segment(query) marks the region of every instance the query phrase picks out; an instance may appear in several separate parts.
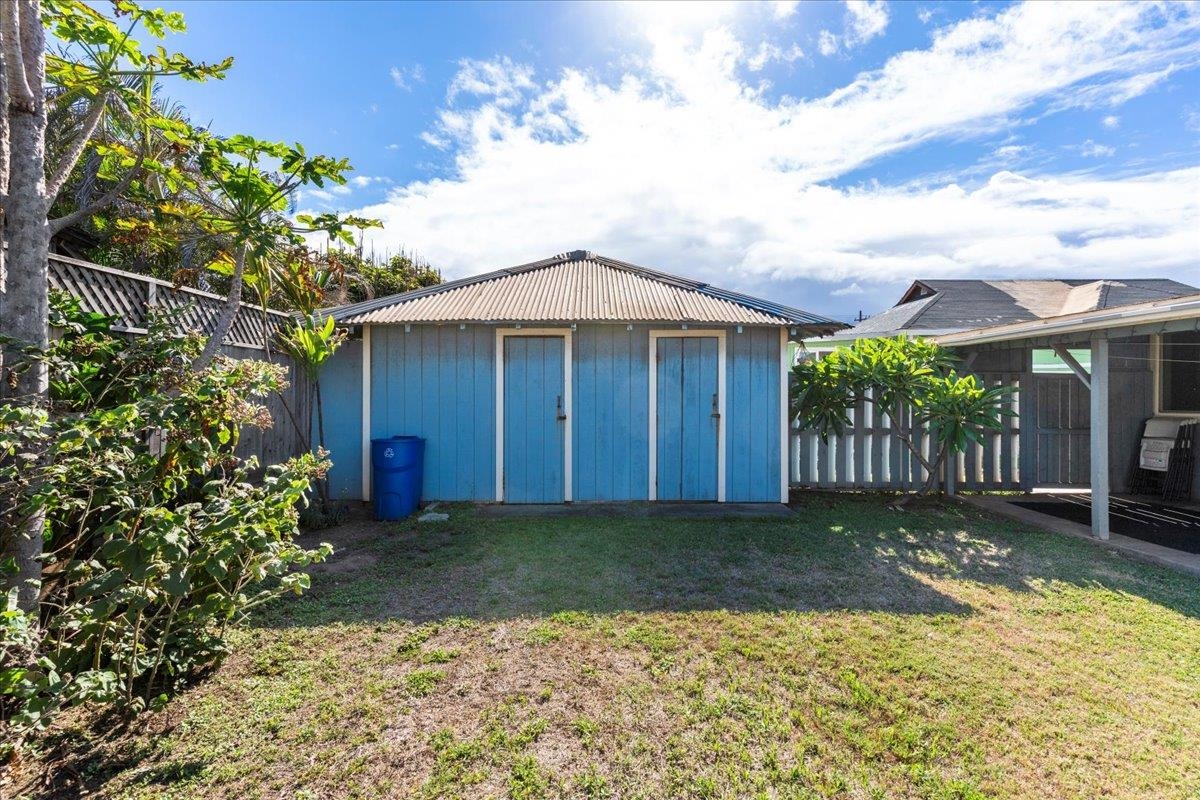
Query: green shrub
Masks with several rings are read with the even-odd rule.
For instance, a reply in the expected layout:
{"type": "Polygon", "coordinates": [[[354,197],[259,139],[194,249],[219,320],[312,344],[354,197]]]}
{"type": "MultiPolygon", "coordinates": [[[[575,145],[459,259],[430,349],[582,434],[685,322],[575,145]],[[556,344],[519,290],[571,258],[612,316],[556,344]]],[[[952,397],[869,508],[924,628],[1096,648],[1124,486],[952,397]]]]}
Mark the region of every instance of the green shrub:
{"type": "Polygon", "coordinates": [[[123,338],[112,333],[110,320],[81,312],[77,305],[57,298],[54,319],[62,334],[47,354],[53,377],[50,409],[13,405],[0,408],[0,502],[15,516],[42,513],[46,518],[41,607],[37,620],[9,603],[0,620],[0,722],[9,743],[46,724],[58,708],[86,702],[110,704],[127,714],[158,706],[181,683],[217,662],[226,651],[225,631],[256,606],[283,593],[304,591],[309,577],[297,570],[330,554],[328,544],[311,551],[294,544],[299,506],[304,505],[311,481],[329,466],[311,454],[260,470],[254,460],[236,457],[242,427],[271,425],[270,416],[258,400],[285,387],[283,368],[266,362],[218,359],[200,373],[188,368],[202,342],[196,337],[174,337],[159,320],[151,320],[149,335],[123,338]]]}

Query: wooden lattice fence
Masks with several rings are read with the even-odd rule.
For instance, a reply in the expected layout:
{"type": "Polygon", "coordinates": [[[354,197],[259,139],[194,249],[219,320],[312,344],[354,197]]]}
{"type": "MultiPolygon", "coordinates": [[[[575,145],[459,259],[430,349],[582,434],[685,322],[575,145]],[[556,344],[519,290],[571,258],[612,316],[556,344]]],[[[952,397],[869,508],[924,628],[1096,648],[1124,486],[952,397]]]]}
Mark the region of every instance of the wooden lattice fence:
{"type": "MultiPolygon", "coordinates": [[[[225,301],[220,295],[184,287],[177,287],[166,281],[53,254],[49,261],[49,281],[51,288],[69,293],[78,298],[84,309],[116,317],[115,330],[132,335],[145,334],[152,309],[165,310],[179,333],[196,331],[206,335],[210,332],[225,301]]],[[[287,366],[290,386],[283,396],[273,396],[264,401],[273,418],[273,427],[265,431],[249,428],[243,431],[238,453],[244,457],[255,455],[262,464],[278,463],[303,451],[304,437],[294,422],[305,425],[310,414],[308,381],[287,356],[274,351],[270,345],[276,332],[288,323],[290,315],[243,304],[222,347],[222,352],[231,357],[272,361],[287,366]]]]}

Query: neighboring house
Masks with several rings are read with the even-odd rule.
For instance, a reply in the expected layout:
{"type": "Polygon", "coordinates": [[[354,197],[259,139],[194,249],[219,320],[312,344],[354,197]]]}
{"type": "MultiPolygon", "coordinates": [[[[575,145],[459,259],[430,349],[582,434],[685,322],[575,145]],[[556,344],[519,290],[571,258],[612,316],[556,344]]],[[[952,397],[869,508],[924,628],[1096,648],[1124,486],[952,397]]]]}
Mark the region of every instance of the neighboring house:
{"type": "Polygon", "coordinates": [[[1043,485],[1067,485],[1091,488],[1092,528],[1098,538],[1108,538],[1108,500],[1110,490],[1123,491],[1140,449],[1143,423],[1149,418],[1184,420],[1200,418],[1200,292],[1186,296],[997,325],[938,336],[937,341],[978,361],[986,358],[1022,362],[1028,366],[1020,388],[1021,484],[1027,488],[1043,485]],[[1072,375],[1033,375],[1031,353],[1049,348],[1064,358],[1072,375]],[[1087,365],[1070,355],[1079,352],[1088,353],[1087,365]]]}
{"type": "Polygon", "coordinates": [[[934,336],[982,327],[1033,320],[1166,299],[1200,292],[1199,288],[1168,279],[1031,279],[1027,280],[915,280],[894,306],[832,336],[808,342],[809,347],[819,352],[857,339],[899,335],[934,336]]]}
{"type": "Polygon", "coordinates": [[[789,339],[830,333],[843,325],[824,317],[581,251],[575,251],[537,262],[332,310],[335,319],[359,332],[332,359],[324,371],[326,439],[335,462],[330,481],[336,497],[370,499],[369,439],[394,435],[425,437],[424,499],[554,503],[569,501],[686,500],[783,502],[787,496],[786,358],[789,339]]]}

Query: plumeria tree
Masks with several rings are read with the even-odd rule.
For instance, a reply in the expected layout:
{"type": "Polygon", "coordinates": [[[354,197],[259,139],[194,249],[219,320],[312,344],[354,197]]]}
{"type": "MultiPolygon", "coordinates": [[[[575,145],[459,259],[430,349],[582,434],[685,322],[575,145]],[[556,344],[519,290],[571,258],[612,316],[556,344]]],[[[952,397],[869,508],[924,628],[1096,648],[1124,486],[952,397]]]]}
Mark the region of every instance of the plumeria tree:
{"type": "Polygon", "coordinates": [[[860,339],[848,347],[840,347],[823,358],[806,360],[793,367],[790,388],[790,406],[793,419],[798,419],[804,428],[816,430],[824,441],[831,435],[841,435],[853,424],[849,413],[863,403],[869,403],[891,420],[893,434],[905,445],[926,471],[927,479],[917,494],[927,494],[933,487],[948,456],[964,451],[971,442],[982,443],[985,432],[1000,430],[1003,417],[1014,414],[1006,403],[1009,387],[985,387],[972,374],[960,375],[955,370],[957,361],[951,352],[927,339],[900,336],[894,338],[860,339]],[[936,446],[927,456],[914,439],[916,429],[925,429],[936,446]]]}
{"type": "Polygon", "coordinates": [[[133,225],[156,227],[155,234],[181,240],[204,239],[216,245],[217,256],[208,267],[229,277],[230,286],[225,303],[193,368],[202,369],[212,360],[232,326],[239,309],[243,287],[248,275],[264,287],[260,292],[266,297],[277,262],[291,251],[304,246],[307,236],[321,233],[344,243],[354,243],[352,231],[381,225],[377,220],[333,213],[288,215],[295,192],[303,187],[345,183],[351,169],[348,160],[307,153],[302,145],[267,141],[244,135],[225,137],[203,134],[200,138],[197,159],[200,178],[188,193],[164,205],[159,222],[136,221],[133,225]]]}

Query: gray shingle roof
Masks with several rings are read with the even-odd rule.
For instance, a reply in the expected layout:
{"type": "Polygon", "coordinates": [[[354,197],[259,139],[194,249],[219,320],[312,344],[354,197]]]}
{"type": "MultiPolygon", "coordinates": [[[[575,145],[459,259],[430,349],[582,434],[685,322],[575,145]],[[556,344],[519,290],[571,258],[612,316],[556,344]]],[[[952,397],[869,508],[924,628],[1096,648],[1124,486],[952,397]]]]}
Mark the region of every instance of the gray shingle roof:
{"type": "Polygon", "coordinates": [[[330,311],[339,322],[357,324],[489,322],[688,322],[722,324],[754,324],[804,327],[807,332],[825,332],[845,327],[839,322],[804,311],[582,251],[575,251],[539,261],[393,296],[366,301],[330,311]]]}
{"type": "Polygon", "coordinates": [[[837,339],[892,335],[902,332],[945,332],[978,328],[1140,303],[1193,294],[1199,289],[1171,279],[1051,279],[1019,280],[934,280],[915,281],[899,304],[837,334],[837,339]]]}

